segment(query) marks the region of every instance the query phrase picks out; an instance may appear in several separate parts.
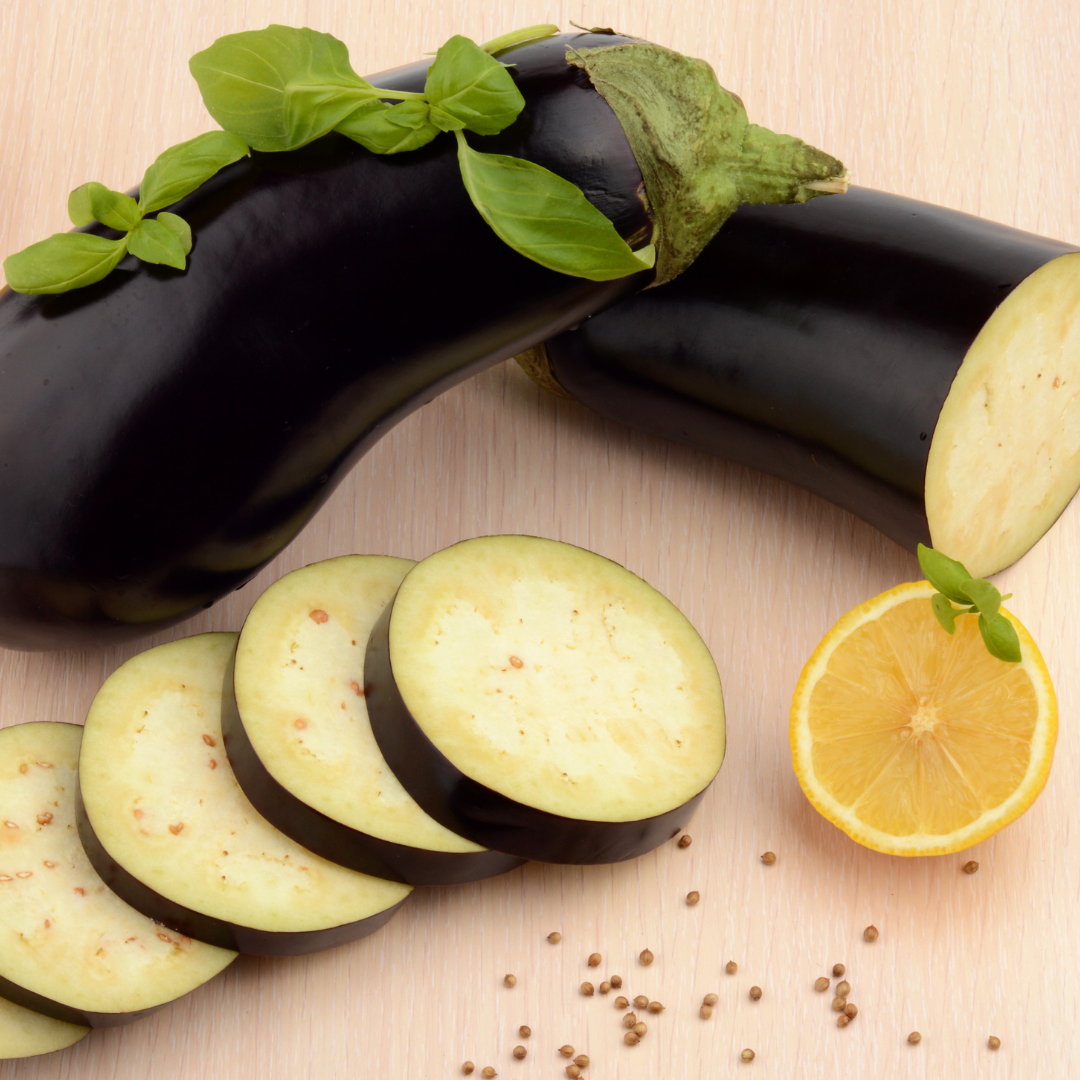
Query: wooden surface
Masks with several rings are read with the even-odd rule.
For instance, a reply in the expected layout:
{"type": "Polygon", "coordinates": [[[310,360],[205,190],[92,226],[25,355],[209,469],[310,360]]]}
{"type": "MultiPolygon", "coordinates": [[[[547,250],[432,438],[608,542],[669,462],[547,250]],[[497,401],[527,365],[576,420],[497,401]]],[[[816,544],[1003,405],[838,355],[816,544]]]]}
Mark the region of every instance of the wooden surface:
{"type": "MultiPolygon", "coordinates": [[[[797,676],[815,644],[842,612],[897,582],[918,577],[915,560],[853,517],[778,481],[602,422],[579,406],[545,397],[509,364],[446,393],[397,428],[363,460],[301,537],[247,588],[157,641],[206,629],[236,629],[261,588],[302,563],[353,551],[420,557],[460,538],[499,531],[534,532],[584,545],[627,565],[679,603],[710,644],[724,681],[730,728],[727,763],[694,822],[688,851],[669,846],[631,864],[587,869],[534,865],[471,887],[423,891],[377,936],[332,952],[289,961],[242,958],[218,980],[155,1016],[127,1028],[96,1032],[74,1049],[36,1061],[0,1064],[0,1078],[235,1078],[454,1077],[466,1057],[510,1080],[562,1077],[564,1042],[590,1055],[589,1080],[659,1077],[1066,1077],[1078,1073],[1080,864],[1077,708],[1080,679],[1080,504],[1074,503],[1047,537],[998,582],[1043,648],[1059,693],[1062,731],[1047,791],[1020,821],[964,856],[905,860],[863,850],[817,816],[801,794],[790,767],[786,716],[797,676]],[[611,997],[582,998],[577,984],[613,973],[667,1006],[640,1047],[626,1048],[611,997]],[[842,1032],[812,981],[838,961],[846,963],[860,1017],[842,1032]],[[525,1063],[511,1058],[521,1023],[534,1029],[525,1063]],[[708,990],[721,995],[714,1019],[698,1020],[696,1005],[708,990]],[[646,970],[633,959],[647,945],[658,959],[646,970]],[[868,946],[860,933],[872,921],[882,937],[868,946]],[[982,864],[974,877],[959,872],[969,856],[982,864]],[[595,949],[605,960],[594,973],[584,963],[595,949]],[[682,903],[688,889],[702,891],[697,908],[682,903]],[[743,1046],[758,1053],[751,1066],[738,1061],[743,1046]],[[771,869],[758,860],[767,848],[779,856],[771,869]],[[996,1055],[985,1047],[991,1032],[1003,1040],[996,1055]]],[[[5,0],[0,6],[0,255],[66,227],[65,193],[88,178],[127,188],[161,149],[210,127],[185,60],[220,34],[277,21],[330,30],[349,44],[357,71],[374,71],[416,58],[457,31],[480,39],[542,20],[608,25],[708,58],[758,122],[803,136],[843,158],[857,182],[952,206],[1075,243],[1080,241],[1080,110],[1076,91],[1080,38],[1075,0],[728,0],[688,0],[677,5],[480,0],[221,3],[217,0],[5,0]]],[[[101,680],[140,646],[95,652],[33,655],[0,652],[0,722],[81,721],[101,680]]]]}

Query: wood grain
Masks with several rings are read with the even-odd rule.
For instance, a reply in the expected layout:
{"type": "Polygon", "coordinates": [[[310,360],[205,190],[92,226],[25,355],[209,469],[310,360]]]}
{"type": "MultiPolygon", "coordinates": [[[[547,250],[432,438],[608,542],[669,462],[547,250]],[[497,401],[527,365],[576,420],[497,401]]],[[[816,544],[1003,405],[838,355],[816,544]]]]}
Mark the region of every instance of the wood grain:
{"type": "MultiPolygon", "coordinates": [[[[681,605],[711,646],[724,681],[731,733],[727,763],[692,827],[692,847],[667,847],[631,864],[587,869],[534,865],[477,886],[424,891],[375,937],[332,952],[283,962],[243,958],[218,980],[154,1017],[124,1029],[96,1032],[75,1048],[40,1060],[0,1064],[1,1078],[450,1077],[467,1058],[512,1080],[562,1076],[564,1042],[590,1055],[589,1080],[665,1077],[1069,1077],[1080,1067],[1075,1035],[1080,1004],[1080,873],[1077,708],[1080,685],[1080,507],[1072,505],[1048,536],[999,582],[1043,649],[1060,695],[1061,729],[1054,772],[1039,803],[1012,827],[960,858],[893,859],[859,848],[812,811],[792,776],[786,731],[789,700],[802,665],[831,623],[853,605],[918,572],[914,560],[861,522],[781,482],[621,428],[536,390],[514,366],[504,365],[435,400],[394,430],[364,459],[297,541],[248,587],[160,640],[208,629],[236,629],[260,590],[285,572],[315,559],[359,550],[419,558],[462,537],[500,531],[533,532],[587,546],[629,566],[681,605]],[[611,997],[582,998],[577,984],[613,973],[667,1006],[640,1047],[626,1048],[611,997]],[[812,982],[844,961],[861,1014],[842,1032],[812,982]],[[520,1023],[533,1027],[524,1063],[510,1057],[520,1023]],[[709,990],[721,995],[713,1020],[698,1020],[697,1005],[709,990]],[[633,959],[646,944],[658,959],[646,970],[633,959]],[[871,921],[882,931],[872,946],[860,938],[871,921]],[[959,871],[968,856],[983,866],[973,877],[959,871]],[[590,951],[605,955],[600,970],[585,967],[590,951]],[[738,1061],[743,1046],[757,1051],[752,1066],[738,1061]],[[758,860],[766,848],[779,855],[772,868],[758,860]],[[691,888],[703,895],[692,909],[682,899],[691,888]]],[[[1080,25],[1073,0],[876,0],[689,0],[673,5],[482,0],[311,2],[184,0],[6,0],[0,7],[0,254],[66,227],[66,192],[89,178],[126,188],[164,147],[210,128],[185,60],[220,34],[277,21],[329,30],[349,43],[357,70],[374,71],[416,58],[456,31],[484,39],[518,25],[547,21],[610,25],[709,59],[759,122],[801,135],[845,159],[857,182],[942,203],[1065,240],[1080,242],[1080,139],[1074,75],[1080,68],[1080,25]]],[[[138,646],[65,654],[0,653],[0,725],[41,719],[80,722],[99,683],[138,646]]]]}

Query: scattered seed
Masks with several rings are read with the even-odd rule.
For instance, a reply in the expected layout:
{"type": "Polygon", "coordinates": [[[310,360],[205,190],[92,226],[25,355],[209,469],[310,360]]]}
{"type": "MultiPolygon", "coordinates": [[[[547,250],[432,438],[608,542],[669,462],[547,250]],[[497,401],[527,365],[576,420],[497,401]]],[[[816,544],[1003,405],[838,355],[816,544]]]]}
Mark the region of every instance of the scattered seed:
{"type": "Polygon", "coordinates": [[[504,977],[504,983],[509,989],[515,986],[517,982],[516,976],[512,974],[506,974],[504,977]]]}
{"type": "Polygon", "coordinates": [[[646,1024],[643,1022],[639,1022],[634,1025],[633,1031],[640,1037],[644,1037],[647,1033],[648,1029],[646,1024]]]}
{"type": "Polygon", "coordinates": [[[870,925],[865,928],[863,935],[864,939],[868,942],[872,942],[877,940],[879,936],[879,931],[874,925],[870,925]]]}
{"type": "Polygon", "coordinates": [[[844,1014],[850,1019],[854,1019],[858,1013],[858,1007],[853,1003],[847,1003],[844,1009],[844,1014]]]}
{"type": "Polygon", "coordinates": [[[587,981],[582,983],[580,987],[581,993],[585,996],[593,996],[595,992],[595,988],[592,983],[587,981]]]}
{"type": "Polygon", "coordinates": [[[531,1028],[526,1025],[519,1026],[519,1036],[523,1038],[528,1038],[532,1035],[531,1028]]]}
{"type": "Polygon", "coordinates": [[[514,1047],[513,1054],[514,1058],[518,1060],[523,1060],[527,1055],[527,1049],[522,1045],[514,1047]]]}
{"type": "Polygon", "coordinates": [[[689,847],[692,843],[692,837],[688,834],[683,833],[678,842],[678,847],[684,849],[689,847]]]}
{"type": "Polygon", "coordinates": [[[625,1014],[622,1020],[623,1026],[629,1029],[633,1028],[637,1022],[636,1013],[630,1012],[625,1014]]]}
{"type": "Polygon", "coordinates": [[[559,1053],[566,1058],[571,1058],[574,1053],[574,1048],[568,1044],[559,1048],[559,1053]]]}
{"type": "Polygon", "coordinates": [[[832,973],[834,977],[842,977],[846,971],[845,965],[841,963],[833,965],[832,973]]]}
{"type": "Polygon", "coordinates": [[[777,860],[777,856],[772,851],[768,851],[761,855],[761,861],[766,865],[774,865],[777,860]]]}
{"type": "Polygon", "coordinates": [[[988,1040],[988,1046],[991,1050],[995,1050],[999,1049],[1001,1045],[1001,1041],[998,1037],[991,1035],[988,1040]]]}
{"type": "Polygon", "coordinates": [[[658,1001],[650,1001],[647,1007],[649,1012],[653,1014],[659,1014],[666,1008],[658,1001]]]}
{"type": "Polygon", "coordinates": [[[602,957],[601,954],[593,952],[588,958],[588,966],[592,967],[596,967],[600,965],[602,961],[602,957]]]}
{"type": "Polygon", "coordinates": [[[495,1069],[491,1066],[487,1066],[482,1069],[481,1076],[487,1080],[491,1080],[498,1075],[495,1069]]]}
{"type": "Polygon", "coordinates": [[[618,975],[614,975],[610,977],[610,983],[613,988],[618,989],[622,987],[623,983],[622,977],[618,975]]]}
{"type": "Polygon", "coordinates": [[[838,996],[832,1000],[831,1008],[835,1011],[842,1012],[846,1006],[847,1003],[845,998],[838,996]]]}
{"type": "Polygon", "coordinates": [[[562,936],[560,932],[554,931],[547,936],[547,940],[552,944],[557,944],[562,941],[562,936]]]}
{"type": "Polygon", "coordinates": [[[837,983],[835,990],[835,994],[839,997],[845,997],[849,996],[851,989],[850,983],[846,980],[837,983]]]}
{"type": "Polygon", "coordinates": [[[688,893],[686,897],[686,904],[689,906],[694,906],[700,901],[700,891],[695,890],[688,893]]]}
{"type": "Polygon", "coordinates": [[[699,1016],[703,1019],[709,1019],[713,1016],[713,1011],[712,1007],[704,1003],[699,1010],[699,1016]]]}
{"type": "Polygon", "coordinates": [[[575,1057],[574,1064],[583,1069],[587,1067],[590,1063],[590,1058],[586,1055],[582,1054],[575,1057]]]}
{"type": "Polygon", "coordinates": [[[598,990],[602,994],[606,994],[610,992],[612,985],[609,981],[604,981],[599,984],[598,990]]]}
{"type": "Polygon", "coordinates": [[[475,1064],[471,1061],[465,1061],[462,1066],[462,1071],[464,1075],[469,1075],[473,1073],[475,1069],[475,1064]]]}
{"type": "Polygon", "coordinates": [[[742,1051],[740,1056],[743,1062],[750,1062],[754,1060],[756,1055],[752,1049],[747,1048],[742,1051]]]}
{"type": "Polygon", "coordinates": [[[725,970],[730,975],[737,973],[738,968],[737,964],[734,960],[730,960],[726,965],[725,970]]]}
{"type": "Polygon", "coordinates": [[[921,1041],[922,1035],[917,1031],[912,1031],[908,1036],[907,1041],[911,1044],[917,1044],[921,1041]]]}
{"type": "Polygon", "coordinates": [[[632,1046],[637,1045],[640,1041],[640,1037],[633,1031],[628,1031],[624,1036],[624,1042],[628,1045],[632,1046]]]}
{"type": "Polygon", "coordinates": [[[581,1075],[581,1068],[575,1064],[570,1064],[565,1068],[566,1075],[572,1080],[577,1080],[581,1075]]]}
{"type": "Polygon", "coordinates": [[[758,1001],[762,996],[762,991],[760,987],[756,986],[751,986],[749,993],[751,1000],[758,1001]]]}
{"type": "Polygon", "coordinates": [[[828,989],[830,985],[830,980],[825,977],[819,977],[814,984],[814,989],[819,992],[822,992],[828,989]]]}
{"type": "Polygon", "coordinates": [[[647,966],[653,963],[654,955],[647,947],[640,953],[639,958],[641,964],[647,966]]]}
{"type": "Polygon", "coordinates": [[[843,1028],[849,1025],[851,1021],[847,1015],[842,1013],[837,1020],[837,1027],[843,1028]]]}
{"type": "MultiPolygon", "coordinates": [[[[309,613],[309,617],[318,624],[322,624],[328,621],[329,617],[327,613],[319,608],[309,613]]],[[[490,1075],[493,1076],[496,1074],[492,1071],[490,1075]]],[[[484,1076],[489,1075],[485,1070],[484,1076]]]]}
{"type": "Polygon", "coordinates": [[[976,861],[972,860],[964,864],[962,867],[963,873],[970,875],[976,873],[979,869],[980,864],[976,861]]]}
{"type": "Polygon", "coordinates": [[[708,1006],[715,1006],[718,1002],[718,995],[715,993],[707,993],[703,999],[703,1003],[708,1006]]]}
{"type": "Polygon", "coordinates": [[[614,1004],[617,1009],[623,1009],[628,1007],[630,1003],[627,998],[620,996],[615,999],[614,1004]]]}
{"type": "Polygon", "coordinates": [[[633,1000],[635,1007],[639,1009],[646,1009],[649,1003],[649,999],[644,995],[638,995],[633,1000]]]}

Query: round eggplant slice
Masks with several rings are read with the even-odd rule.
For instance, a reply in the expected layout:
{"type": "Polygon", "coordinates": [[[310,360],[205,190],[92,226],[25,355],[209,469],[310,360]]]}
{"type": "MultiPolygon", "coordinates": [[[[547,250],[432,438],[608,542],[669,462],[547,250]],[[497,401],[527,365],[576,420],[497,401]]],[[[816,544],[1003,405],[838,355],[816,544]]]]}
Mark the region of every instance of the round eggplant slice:
{"type": "Polygon", "coordinates": [[[0,920],[0,995],[13,1003],[73,1025],[102,1026],[127,1023],[157,1009],[206,982],[231,963],[236,954],[170,931],[132,908],[106,886],[88,860],[79,839],[76,823],[77,775],[82,728],[62,723],[28,723],[0,730],[0,920]]]}
{"type": "Polygon", "coordinates": [[[89,1031],[89,1027],[63,1022],[0,998],[0,1060],[38,1056],[65,1049],[82,1039],[89,1031]]]}
{"type": "Polygon", "coordinates": [[[310,850],[351,869],[417,885],[457,884],[496,875],[522,864],[520,858],[487,849],[453,832],[429,816],[408,794],[385,761],[372,734],[364,694],[364,656],[371,629],[414,563],[403,558],[355,555],[326,560],[290,573],[265,590],[249,613],[240,636],[234,672],[235,708],[223,714],[225,744],[234,773],[252,804],[274,825],[310,850]]]}
{"type": "Polygon", "coordinates": [[[80,832],[88,854],[100,874],[119,895],[150,917],[191,937],[258,955],[293,955],[321,950],[368,935],[386,922],[412,891],[409,886],[356,873],[314,855],[277,830],[256,811],[237,784],[222,743],[221,714],[225,688],[231,689],[237,634],[211,633],[174,641],[138,655],[113,672],[95,698],[87,718],[80,765],[80,832]]]}
{"type": "Polygon", "coordinates": [[[366,657],[365,688],[372,729],[386,760],[411,795],[434,819],[482,844],[526,858],[568,863],[612,862],[639,856],[675,834],[687,821],[723,762],[725,722],[720,679],[707,647],[685,617],[657,591],[618,564],[568,544],[526,536],[494,536],[465,541],[423,560],[407,575],[373,630],[366,657]]]}
{"type": "Polygon", "coordinates": [[[920,541],[941,549],[978,577],[997,572],[1021,557],[1052,525],[1080,485],[1080,255],[1073,246],[908,198],[853,187],[841,198],[818,198],[803,206],[744,206],[737,211],[683,276],[595,315],[526,358],[528,369],[543,368],[573,397],[604,416],[792,481],[861,517],[913,552],[920,541]]]}

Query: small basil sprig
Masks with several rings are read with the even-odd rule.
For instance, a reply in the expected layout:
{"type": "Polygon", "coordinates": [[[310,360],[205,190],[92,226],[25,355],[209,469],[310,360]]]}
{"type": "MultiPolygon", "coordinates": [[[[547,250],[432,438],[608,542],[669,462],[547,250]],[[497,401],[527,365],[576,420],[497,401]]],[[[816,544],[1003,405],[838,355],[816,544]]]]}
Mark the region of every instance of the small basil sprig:
{"type": "Polygon", "coordinates": [[[210,132],[165,150],[145,172],[138,200],[93,181],[73,190],[68,199],[68,216],[77,227],[96,221],[126,235],[117,240],[80,232],[56,234],[5,259],[2,266],[9,285],[17,292],[32,294],[57,294],[88,285],[105,278],[128,252],[145,262],[167,265],[183,271],[193,243],[189,224],[178,215],[161,211],[156,218],[146,217],[188,195],[225,166],[248,154],[248,146],[236,135],[223,131],[210,132]]]}
{"type": "Polygon", "coordinates": [[[377,154],[395,154],[420,148],[442,132],[454,132],[458,142],[458,157],[465,188],[480,214],[502,240],[519,253],[555,271],[600,281],[623,277],[654,265],[655,252],[651,245],[635,253],[577,187],[548,169],[522,159],[477,151],[465,141],[464,131],[483,136],[497,134],[516,120],[525,102],[507,68],[491,54],[511,45],[557,33],[557,26],[532,26],[481,45],[457,34],[440,47],[429,69],[422,94],[375,87],[352,71],[345,45],[329,34],[275,25],[263,30],[227,35],[193,57],[189,64],[210,114],[224,129],[235,132],[256,150],[273,152],[298,148],[334,130],[377,154]]]}
{"type": "Polygon", "coordinates": [[[999,612],[1001,602],[1013,594],[1002,596],[996,587],[986,580],[973,578],[962,564],[935,550],[919,544],[917,552],[920,565],[928,582],[938,590],[930,599],[934,614],[947,632],[954,634],[956,617],[967,614],[978,614],[978,625],[988,651],[995,657],[1004,661],[1016,663],[1021,661],[1020,643],[1013,624],[999,612]]]}

